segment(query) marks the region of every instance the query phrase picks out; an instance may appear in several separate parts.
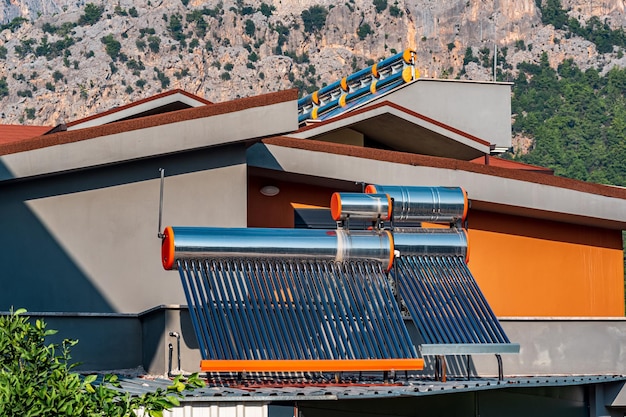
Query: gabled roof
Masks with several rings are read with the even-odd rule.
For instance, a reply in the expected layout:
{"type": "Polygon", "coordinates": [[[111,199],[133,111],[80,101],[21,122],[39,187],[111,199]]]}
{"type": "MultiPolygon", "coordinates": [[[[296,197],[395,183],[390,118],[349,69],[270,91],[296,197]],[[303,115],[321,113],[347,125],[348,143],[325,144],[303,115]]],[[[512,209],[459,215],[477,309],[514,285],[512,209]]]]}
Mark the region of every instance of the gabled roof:
{"type": "Polygon", "coordinates": [[[389,101],[384,101],[354,110],[324,121],[308,125],[300,129],[289,137],[323,140],[323,135],[346,128],[359,132],[369,139],[373,140],[398,151],[467,160],[476,158],[490,153],[490,143],[472,135],[389,101]]]}
{"type": "Polygon", "coordinates": [[[73,130],[96,126],[119,121],[137,118],[179,110],[213,104],[213,103],[200,97],[179,89],[175,89],[131,103],[102,112],[85,118],[70,122],[65,125],[68,130],[73,130]]]}
{"type": "Polygon", "coordinates": [[[36,126],[14,125],[4,125],[0,124],[0,145],[3,144],[17,142],[22,140],[29,139],[42,135],[53,128],[49,126],[36,126]]]}

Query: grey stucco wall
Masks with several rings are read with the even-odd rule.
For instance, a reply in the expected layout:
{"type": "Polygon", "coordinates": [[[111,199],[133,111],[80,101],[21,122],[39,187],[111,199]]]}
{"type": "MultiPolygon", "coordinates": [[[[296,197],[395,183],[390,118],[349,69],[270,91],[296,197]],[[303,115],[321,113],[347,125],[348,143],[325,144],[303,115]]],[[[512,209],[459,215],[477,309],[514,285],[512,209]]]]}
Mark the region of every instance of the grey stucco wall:
{"type": "Polygon", "coordinates": [[[0,293],[0,310],[22,307],[32,311],[137,313],[162,304],[186,304],[177,273],[162,270],[160,259],[160,241],[157,237],[159,194],[158,167],[166,169],[163,225],[229,226],[234,227],[247,225],[245,145],[240,144],[129,162],[55,175],[0,183],[0,229],[5,237],[0,262],[5,266],[3,274],[3,289],[0,293]]]}
{"type": "MultiPolygon", "coordinates": [[[[626,318],[604,319],[600,318],[578,319],[537,319],[504,319],[501,323],[510,340],[520,344],[520,354],[502,355],[505,375],[556,375],[589,374],[626,374],[626,318]]],[[[487,356],[475,356],[472,358],[474,366],[480,375],[497,375],[497,366],[495,358],[487,356]]]]}
{"type": "Polygon", "coordinates": [[[511,106],[510,102],[511,86],[507,84],[468,82],[422,79],[393,93],[389,96],[383,96],[380,101],[390,100],[399,105],[487,141],[500,147],[511,147],[511,106]]]}
{"type": "MultiPolygon", "coordinates": [[[[178,351],[176,336],[169,336],[172,331],[180,335],[181,369],[186,372],[199,372],[201,357],[187,308],[178,306],[160,306],[140,314],[44,314],[43,318],[50,328],[59,330],[52,340],[58,342],[64,338],[79,339],[79,343],[73,350],[73,358],[82,364],[80,370],[104,370],[134,368],[141,366],[151,374],[164,375],[169,369],[169,344],[172,344],[172,371],[178,371],[178,351]]],[[[574,375],[626,375],[626,318],[586,319],[520,319],[501,319],[501,324],[512,342],[520,344],[520,353],[502,355],[505,376],[574,375]]],[[[493,354],[483,355],[472,355],[470,359],[470,370],[472,377],[497,377],[497,362],[493,354]]],[[[451,356],[447,358],[448,376],[466,376],[467,356],[451,356]]],[[[433,376],[434,357],[425,357],[425,370],[416,375],[433,376]]],[[[42,317],[34,312],[33,317],[42,317]]],[[[410,331],[412,323],[407,322],[410,331]]]]}

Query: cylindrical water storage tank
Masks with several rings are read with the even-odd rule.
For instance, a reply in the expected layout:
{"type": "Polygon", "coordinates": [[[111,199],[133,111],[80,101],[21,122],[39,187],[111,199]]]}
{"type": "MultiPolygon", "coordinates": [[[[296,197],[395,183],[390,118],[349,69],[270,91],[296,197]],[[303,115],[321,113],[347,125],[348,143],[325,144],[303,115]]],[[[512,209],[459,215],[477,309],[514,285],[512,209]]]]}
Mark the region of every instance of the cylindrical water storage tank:
{"type": "Polygon", "coordinates": [[[393,235],[394,243],[394,249],[399,256],[459,256],[464,258],[465,262],[469,262],[469,253],[468,236],[466,230],[462,229],[426,228],[414,228],[403,230],[402,228],[394,229],[393,235]]]}
{"type": "Polygon", "coordinates": [[[420,222],[453,223],[459,220],[464,221],[467,215],[468,205],[467,193],[460,187],[431,187],[374,185],[370,184],[364,189],[367,194],[388,194],[393,200],[393,219],[395,224],[400,226],[404,223],[420,222]]]}
{"type": "Polygon", "coordinates": [[[386,221],[390,219],[392,206],[390,198],[388,194],[340,193],[336,192],[331,196],[330,207],[332,218],[336,221],[343,221],[349,218],[375,222],[379,220],[386,221]]]}
{"type": "Polygon", "coordinates": [[[176,269],[176,260],[231,258],[286,258],[309,259],[326,259],[340,262],[355,259],[375,260],[381,262],[385,270],[390,270],[393,259],[393,240],[390,231],[356,231],[334,230],[295,229],[245,228],[174,227],[173,227],[166,227],[162,244],[162,265],[167,270],[176,269]]]}

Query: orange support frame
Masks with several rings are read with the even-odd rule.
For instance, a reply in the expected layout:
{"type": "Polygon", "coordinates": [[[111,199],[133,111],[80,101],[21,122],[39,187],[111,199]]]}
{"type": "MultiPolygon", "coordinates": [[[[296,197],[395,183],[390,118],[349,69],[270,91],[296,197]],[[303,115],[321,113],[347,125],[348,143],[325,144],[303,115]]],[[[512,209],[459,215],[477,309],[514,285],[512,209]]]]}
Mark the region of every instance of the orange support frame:
{"type": "Polygon", "coordinates": [[[202,360],[200,367],[202,372],[325,372],[360,371],[391,371],[414,370],[423,370],[424,366],[424,359],[355,359],[327,360],[322,360],[202,360]]]}

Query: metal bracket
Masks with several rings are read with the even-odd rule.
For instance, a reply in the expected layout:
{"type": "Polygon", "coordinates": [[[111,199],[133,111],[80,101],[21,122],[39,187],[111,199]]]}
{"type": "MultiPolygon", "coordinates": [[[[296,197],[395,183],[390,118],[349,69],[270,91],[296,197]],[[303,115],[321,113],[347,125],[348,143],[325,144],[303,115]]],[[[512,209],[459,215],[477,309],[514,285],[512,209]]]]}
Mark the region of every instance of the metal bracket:
{"type": "Polygon", "coordinates": [[[160,197],[159,206],[158,227],[158,231],[157,235],[159,239],[162,239],[166,236],[161,232],[162,226],[162,219],[163,201],[164,183],[165,169],[163,168],[159,168],[160,176],[160,197]]]}

